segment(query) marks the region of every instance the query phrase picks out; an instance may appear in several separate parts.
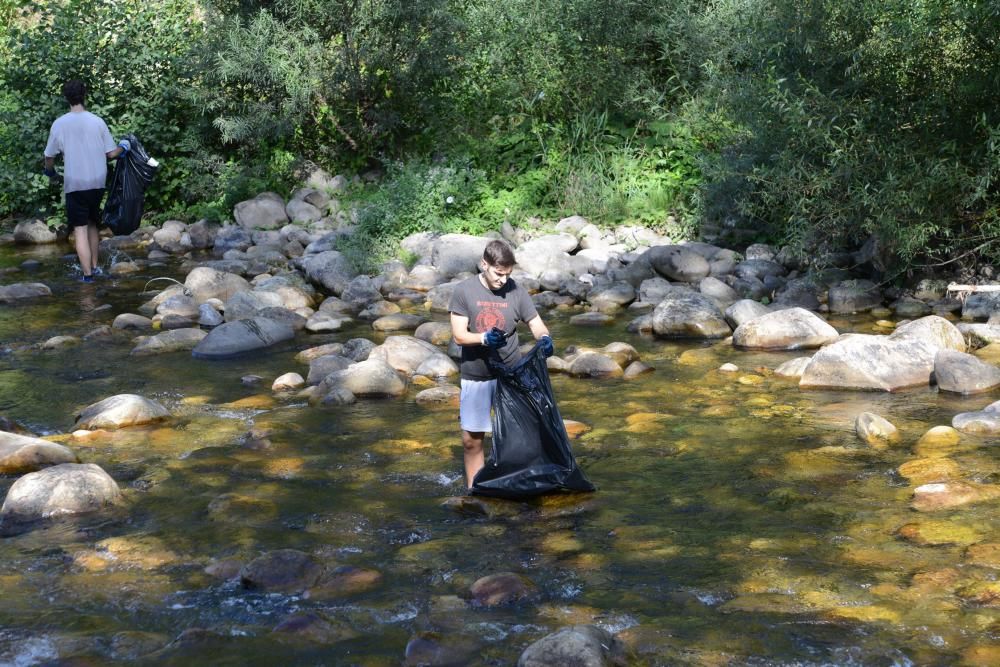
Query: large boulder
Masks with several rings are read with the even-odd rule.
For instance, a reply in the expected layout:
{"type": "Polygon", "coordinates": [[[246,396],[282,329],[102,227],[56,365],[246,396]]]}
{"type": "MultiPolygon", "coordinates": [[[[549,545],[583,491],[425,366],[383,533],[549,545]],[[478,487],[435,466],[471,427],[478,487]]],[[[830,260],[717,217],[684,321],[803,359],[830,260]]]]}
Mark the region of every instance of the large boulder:
{"type": "Polygon", "coordinates": [[[226,301],[223,311],[225,321],[230,322],[254,318],[264,309],[275,307],[283,307],[283,300],[280,294],[270,291],[253,289],[245,292],[239,292],[226,301]]]}
{"type": "Polygon", "coordinates": [[[294,338],[294,328],[288,324],[264,317],[256,317],[249,319],[225,323],[213,329],[192,351],[192,357],[209,360],[230,358],[247,352],[260,350],[294,338]]]}
{"type": "Polygon", "coordinates": [[[585,257],[574,259],[569,253],[578,248],[579,242],[575,235],[564,233],[542,236],[525,242],[516,249],[516,257],[519,268],[531,276],[537,278],[550,269],[564,272],[574,275],[578,275],[589,270],[591,261],[585,257]]]}
{"type": "Polygon", "coordinates": [[[78,463],[78,457],[68,448],[60,444],[37,438],[4,431],[0,431],[0,475],[13,475],[36,471],[44,467],[66,463],[78,463]]]}
{"type": "Polygon", "coordinates": [[[246,230],[269,229],[279,229],[290,221],[286,213],[284,200],[278,195],[274,193],[262,193],[252,199],[237,203],[234,208],[233,215],[235,222],[246,230]]]}
{"type": "Polygon", "coordinates": [[[518,660],[517,667],[624,667],[628,662],[628,655],[625,645],[607,630],[593,625],[577,625],[563,628],[535,642],[527,647],[518,660]]]}
{"type": "Polygon", "coordinates": [[[996,401],[980,411],[956,414],[952,420],[952,427],[961,432],[979,435],[995,435],[1000,434],[1000,401],[996,401]]]}
{"type": "Polygon", "coordinates": [[[106,398],[83,409],[76,419],[75,428],[91,430],[100,429],[114,429],[157,422],[170,418],[170,412],[159,402],[134,394],[120,394],[106,398]]]}
{"type": "Polygon", "coordinates": [[[934,375],[940,390],[963,394],[971,394],[989,391],[1000,386],[1000,368],[981,360],[970,354],[946,349],[937,351],[934,363],[934,375]]]}
{"type": "Polygon", "coordinates": [[[207,332],[199,328],[178,328],[140,339],[130,353],[130,356],[146,356],[171,352],[192,350],[207,336],[207,332]]]}
{"type": "Polygon", "coordinates": [[[322,381],[316,394],[321,397],[345,388],[353,395],[359,397],[393,397],[402,395],[407,387],[394,368],[381,359],[368,359],[341,370],[330,374],[322,381]]]}
{"type": "Polygon", "coordinates": [[[0,535],[9,535],[21,532],[35,522],[48,518],[96,512],[118,503],[121,498],[121,493],[116,483],[105,471],[95,464],[65,463],[24,475],[10,487],[0,512],[0,535]]]}
{"type": "Polygon", "coordinates": [[[352,360],[339,354],[328,354],[312,359],[309,363],[309,370],[306,382],[311,385],[318,384],[330,374],[337,371],[343,370],[357,362],[352,360]]]}
{"type": "Polygon", "coordinates": [[[225,303],[237,293],[250,291],[251,287],[247,280],[236,274],[219,271],[208,267],[196,267],[187,275],[184,285],[185,290],[200,305],[212,297],[225,303]]]}
{"type": "Polygon", "coordinates": [[[771,311],[767,306],[757,301],[750,299],[742,299],[737,301],[725,309],[724,315],[726,320],[732,327],[737,328],[744,323],[754,319],[771,311]]]}
{"type": "Polygon", "coordinates": [[[707,259],[690,247],[677,245],[653,246],[645,254],[646,259],[658,274],[672,280],[691,283],[698,282],[710,274],[711,268],[707,259]]]}
{"type": "Polygon", "coordinates": [[[40,283],[17,283],[13,284],[0,286],[0,303],[6,303],[24,299],[28,299],[52,295],[50,288],[44,284],[40,283]]]}
{"type": "Polygon", "coordinates": [[[335,250],[329,250],[318,253],[305,255],[292,262],[304,272],[309,281],[336,295],[340,295],[350,282],[357,274],[347,257],[335,250]]]}
{"type": "Polygon", "coordinates": [[[44,221],[37,219],[23,220],[17,223],[13,232],[14,242],[22,244],[44,244],[55,243],[58,239],[57,233],[49,227],[44,221]]]}
{"type": "Polygon", "coordinates": [[[386,362],[390,367],[407,375],[413,375],[418,367],[431,356],[439,353],[438,348],[432,344],[412,336],[404,335],[387,336],[383,344],[373,349],[368,355],[368,359],[377,359],[386,362]]]}
{"type": "Polygon", "coordinates": [[[722,313],[711,299],[689,288],[681,287],[672,287],[652,312],[652,325],[654,334],[659,337],[668,338],[722,338],[730,335],[731,330],[722,313]]]}
{"type": "Polygon", "coordinates": [[[437,268],[441,275],[449,278],[461,273],[475,273],[478,269],[479,262],[482,258],[485,247],[493,239],[463,234],[446,234],[434,240],[431,256],[431,263],[437,268]]]}
{"type": "Polygon", "coordinates": [[[982,291],[969,293],[964,300],[962,310],[962,318],[967,320],[976,319],[986,319],[990,318],[992,314],[1000,312],[1000,291],[982,291]]]}
{"type": "Polygon", "coordinates": [[[830,287],[828,294],[828,305],[831,313],[845,313],[866,311],[882,305],[882,296],[880,288],[873,282],[866,280],[850,280],[842,282],[830,287]]]}
{"type": "Polygon", "coordinates": [[[815,348],[836,341],[839,335],[833,327],[812,312],[801,308],[792,308],[764,314],[739,325],[733,333],[733,346],[752,349],[785,350],[793,350],[815,348]]]}
{"type": "Polygon", "coordinates": [[[935,315],[931,315],[903,324],[895,329],[889,337],[891,341],[921,341],[936,349],[948,349],[962,352],[967,351],[964,338],[960,330],[953,324],[942,317],[935,315]]]}

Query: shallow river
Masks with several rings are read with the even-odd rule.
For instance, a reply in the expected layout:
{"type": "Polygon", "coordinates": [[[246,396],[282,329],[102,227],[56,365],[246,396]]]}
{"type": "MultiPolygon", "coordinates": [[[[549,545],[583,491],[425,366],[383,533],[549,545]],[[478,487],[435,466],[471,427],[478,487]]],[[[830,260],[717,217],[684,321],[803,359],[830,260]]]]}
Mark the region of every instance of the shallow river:
{"type": "MultiPolygon", "coordinates": [[[[628,341],[656,371],[631,381],[595,381],[552,376],[562,415],[590,429],[572,441],[578,461],[599,489],[595,494],[551,497],[531,503],[490,501],[482,514],[450,510],[441,503],[463,491],[456,410],[428,410],[414,404],[415,387],[404,398],[325,409],[271,398],[270,381],[283,372],[308,370],[292,358],[302,348],[358,336],[381,340],[364,323],[333,335],[300,334],[293,344],[253,358],[222,362],[195,361],[186,352],[130,359],[131,335],[121,334],[61,350],[43,351],[26,347],[60,334],[82,335],[143,303],[143,285],[154,276],[183,277],[171,266],[150,268],[134,279],[74,284],[58,251],[0,249],[0,270],[35,254],[42,268],[3,276],[3,282],[42,280],[56,296],[26,305],[0,307],[0,412],[40,434],[52,435],[115,476],[128,501],[120,513],[59,524],[0,541],[0,664],[28,665],[75,656],[80,664],[402,664],[409,643],[413,661],[433,653],[451,664],[513,665],[526,645],[566,624],[595,623],[619,634],[633,649],[638,665],[897,665],[998,664],[1000,655],[1000,595],[975,594],[995,581],[1000,556],[983,556],[1000,537],[992,503],[926,516],[908,508],[912,487],[895,470],[918,457],[950,457],[966,479],[993,482],[1000,478],[993,442],[966,437],[946,450],[922,451],[914,443],[929,428],[996,399],[948,397],[930,389],[900,393],[807,392],[767,372],[796,353],[743,353],[724,343],[662,342],[625,333],[628,316],[605,330],[569,326],[570,310],[544,313],[558,347],[628,341]],[[282,547],[307,551],[328,567],[351,566],[379,573],[368,585],[318,598],[249,592],[204,570],[221,561],[243,562],[282,547]],[[162,426],[129,429],[89,439],[70,438],[75,415],[88,404],[118,393],[136,393],[161,401],[176,417],[162,426]],[[470,585],[483,575],[518,572],[537,588],[529,599],[511,606],[479,609],[467,601],[470,585]],[[902,443],[880,451],[867,446],[853,433],[854,417],[866,409],[885,416],[902,431],[902,443]],[[310,638],[272,631],[284,618],[309,611],[325,619],[324,631],[310,638]],[[271,450],[257,451],[241,446],[239,438],[252,427],[270,430],[271,450]],[[914,523],[923,539],[901,538],[899,527],[914,523]],[[248,373],[264,376],[258,387],[245,387],[240,378],[248,373]],[[727,361],[741,368],[734,374],[715,370],[727,361]]],[[[839,331],[872,331],[872,319],[833,319],[839,331]]],[[[0,479],[1,496],[14,479],[0,479]]]]}

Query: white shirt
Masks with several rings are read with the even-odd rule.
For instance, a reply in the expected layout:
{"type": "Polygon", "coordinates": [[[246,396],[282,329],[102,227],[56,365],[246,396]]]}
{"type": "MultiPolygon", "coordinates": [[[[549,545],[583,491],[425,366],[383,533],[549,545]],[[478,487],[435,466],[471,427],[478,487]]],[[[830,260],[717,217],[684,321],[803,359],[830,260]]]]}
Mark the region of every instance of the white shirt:
{"type": "Polygon", "coordinates": [[[116,145],[106,124],[101,118],[86,110],[69,112],[56,119],[52,125],[44,153],[45,157],[53,158],[62,152],[64,163],[64,192],[70,192],[105,188],[107,176],[107,153],[115,149],[116,145]]]}

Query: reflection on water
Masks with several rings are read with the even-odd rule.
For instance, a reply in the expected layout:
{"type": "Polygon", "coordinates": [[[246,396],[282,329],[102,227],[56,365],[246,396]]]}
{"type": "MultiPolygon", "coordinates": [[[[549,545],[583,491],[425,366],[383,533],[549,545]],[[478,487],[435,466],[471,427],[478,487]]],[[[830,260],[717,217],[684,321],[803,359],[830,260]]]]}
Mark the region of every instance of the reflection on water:
{"type": "MultiPolygon", "coordinates": [[[[990,441],[968,437],[946,451],[915,446],[921,434],[960,411],[982,408],[989,399],[939,396],[933,391],[875,394],[804,391],[767,371],[797,354],[739,352],[724,344],[662,343],[625,334],[624,324],[601,330],[572,328],[566,311],[546,315],[559,346],[629,341],[656,371],[632,381],[595,382],[555,376],[552,381],[564,417],[586,425],[573,447],[598,493],[515,502],[466,503],[463,512],[441,504],[462,492],[460,445],[454,413],[416,407],[413,390],[402,399],[320,410],[270,397],[269,380],[287,371],[304,371],[292,356],[307,346],[369,333],[363,326],[331,336],[300,335],[294,347],[250,358],[208,364],[181,353],[131,359],[131,333],[91,338],[74,347],[43,351],[34,346],[55,335],[84,336],[122,312],[135,312],[152,273],[90,285],[74,284],[57,256],[30,277],[51,284],[56,297],[19,307],[0,306],[0,412],[41,433],[67,434],[80,407],[117,393],[138,393],[164,402],[176,416],[166,424],[61,440],[111,473],[127,493],[128,506],[121,515],[62,522],[0,543],[0,663],[34,664],[59,657],[86,656],[97,662],[134,662],[139,656],[163,664],[401,664],[409,644],[413,662],[426,650],[457,664],[514,664],[524,646],[563,625],[594,622],[616,632],[649,664],[995,664],[998,659],[1000,539],[992,502],[944,513],[922,514],[909,509],[912,488],[896,469],[915,458],[946,456],[964,479],[995,484],[1000,474],[990,441]],[[309,553],[330,570],[341,567],[340,587],[305,595],[249,591],[215,573],[231,572],[264,552],[291,548],[309,553]],[[476,607],[467,598],[476,579],[498,572],[515,572],[530,580],[534,593],[522,602],[499,608],[476,607]],[[865,447],[853,433],[854,417],[865,410],[884,415],[902,431],[902,443],[882,451],[865,447]],[[257,388],[245,387],[239,378],[252,373],[266,378],[257,388]],[[740,367],[734,374],[716,370],[727,361],[740,367]],[[267,435],[247,445],[250,428],[267,435]]],[[[872,323],[860,320],[846,323],[863,331],[872,323]]],[[[16,265],[6,249],[0,263],[16,265]]]]}

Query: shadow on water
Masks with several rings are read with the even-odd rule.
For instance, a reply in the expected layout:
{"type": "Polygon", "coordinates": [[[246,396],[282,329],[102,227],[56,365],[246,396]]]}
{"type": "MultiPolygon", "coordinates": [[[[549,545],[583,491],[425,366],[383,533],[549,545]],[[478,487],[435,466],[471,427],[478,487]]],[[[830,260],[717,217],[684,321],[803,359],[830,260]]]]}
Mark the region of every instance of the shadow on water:
{"type": "MultiPolygon", "coordinates": [[[[857,665],[952,664],[970,653],[988,656],[1000,618],[989,597],[966,592],[989,586],[995,570],[969,559],[969,545],[1000,542],[991,502],[931,516],[910,510],[911,485],[896,472],[904,461],[931,455],[916,442],[931,426],[948,423],[956,412],[984,407],[990,398],[946,397],[930,391],[881,394],[805,391],[767,371],[799,354],[740,352],[723,343],[665,343],[626,334],[623,323],[607,329],[574,329],[563,312],[547,314],[558,347],[628,341],[656,371],[633,380],[595,381],[552,376],[562,415],[586,425],[573,450],[599,492],[514,502],[469,502],[462,513],[442,504],[462,493],[461,454],[455,411],[421,408],[412,396],[326,409],[270,395],[271,378],[304,368],[291,359],[300,348],[368,333],[363,325],[325,337],[299,334],[293,347],[224,362],[200,362],[181,352],[152,357],[129,357],[135,333],[118,332],[63,349],[41,350],[36,345],[57,334],[81,336],[142,304],[146,273],[84,291],[55,267],[37,273],[58,286],[56,298],[0,310],[0,334],[8,348],[0,357],[0,411],[41,433],[68,434],[80,407],[116,393],[138,393],[164,402],[175,416],[166,423],[61,440],[111,473],[125,492],[126,504],[116,515],[60,521],[0,542],[0,661],[27,664],[79,655],[100,662],[198,665],[300,663],[391,665],[426,649],[454,664],[513,665],[524,646],[563,625],[595,622],[622,635],[646,664],[857,665]],[[377,572],[365,585],[314,595],[246,590],[235,580],[208,574],[206,567],[234,574],[245,563],[277,548],[305,551],[330,572],[377,572]],[[469,600],[469,588],[481,575],[514,571],[531,581],[526,599],[500,608],[479,608],[469,600]],[[864,446],[853,433],[854,419],[861,410],[883,414],[901,429],[902,443],[882,450],[864,446]],[[265,379],[246,387],[239,378],[253,373],[265,379]],[[299,632],[274,632],[292,618],[299,632]],[[740,366],[734,374],[717,370],[726,361],[740,366]]],[[[965,437],[946,454],[970,480],[994,482],[1000,473],[988,441],[965,437]]],[[[871,324],[861,318],[845,323],[861,331],[871,324]]]]}

